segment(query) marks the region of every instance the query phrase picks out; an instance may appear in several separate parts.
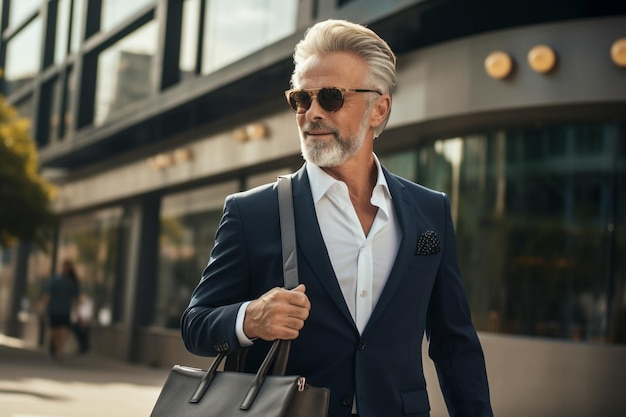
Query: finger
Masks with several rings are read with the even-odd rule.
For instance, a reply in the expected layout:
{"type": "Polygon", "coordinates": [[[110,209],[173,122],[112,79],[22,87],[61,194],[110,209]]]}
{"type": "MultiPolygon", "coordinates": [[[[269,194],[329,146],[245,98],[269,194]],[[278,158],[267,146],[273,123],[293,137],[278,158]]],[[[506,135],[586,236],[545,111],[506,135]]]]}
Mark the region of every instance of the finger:
{"type": "Polygon", "coordinates": [[[304,326],[304,320],[297,319],[292,317],[287,317],[283,316],[275,320],[264,322],[259,329],[259,337],[265,340],[285,339],[287,340],[298,338],[300,329],[304,326]]]}
{"type": "Polygon", "coordinates": [[[288,318],[283,318],[280,322],[280,324],[276,323],[270,328],[268,333],[272,335],[273,338],[280,339],[285,339],[285,340],[298,338],[300,330],[304,327],[305,321],[291,317],[286,317],[288,318]]]}
{"type": "Polygon", "coordinates": [[[289,291],[289,302],[290,304],[303,307],[309,310],[311,305],[307,295],[305,294],[306,288],[303,283],[294,288],[294,289],[289,291]]]}
{"type": "Polygon", "coordinates": [[[291,290],[291,291],[305,293],[306,289],[305,285],[303,284],[299,284],[298,286],[291,290]]]}
{"type": "Polygon", "coordinates": [[[304,320],[308,319],[310,307],[303,306],[299,306],[291,305],[284,309],[280,311],[276,311],[277,316],[278,315],[286,318],[290,317],[295,319],[304,320]]]}

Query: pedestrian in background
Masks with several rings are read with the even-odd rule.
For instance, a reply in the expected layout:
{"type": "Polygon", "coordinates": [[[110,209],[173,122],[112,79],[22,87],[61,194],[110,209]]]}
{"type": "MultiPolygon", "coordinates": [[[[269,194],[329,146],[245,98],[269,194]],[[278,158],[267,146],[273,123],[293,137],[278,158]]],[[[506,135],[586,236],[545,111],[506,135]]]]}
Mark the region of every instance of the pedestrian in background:
{"type": "Polygon", "coordinates": [[[46,287],[42,300],[42,310],[45,314],[47,319],[47,323],[50,330],[50,343],[49,347],[52,357],[56,359],[60,359],[68,339],[71,327],[71,317],[73,309],[77,307],[80,293],[79,282],[73,262],[69,260],[65,260],[62,264],[61,273],[53,276],[46,287]]]}
{"type": "Polygon", "coordinates": [[[195,354],[210,355],[252,345],[247,355],[247,370],[256,370],[272,339],[292,339],[287,374],[305,375],[312,386],[330,387],[329,417],[375,417],[428,416],[430,408],[422,365],[422,342],[425,333],[429,340],[429,353],[437,369],[441,387],[451,417],[492,417],[485,364],[480,343],[473,325],[457,261],[455,236],[448,197],[388,172],[373,152],[375,138],[383,131],[391,111],[391,94],[396,81],[395,56],[385,41],[368,28],[346,21],[330,20],[315,24],[296,47],[294,57],[295,67],[286,98],[295,115],[305,165],[292,176],[292,183],[300,285],[291,291],[281,288],[283,284],[278,201],[276,183],[228,196],[209,262],[182,318],[182,334],[186,347],[195,354]]]}

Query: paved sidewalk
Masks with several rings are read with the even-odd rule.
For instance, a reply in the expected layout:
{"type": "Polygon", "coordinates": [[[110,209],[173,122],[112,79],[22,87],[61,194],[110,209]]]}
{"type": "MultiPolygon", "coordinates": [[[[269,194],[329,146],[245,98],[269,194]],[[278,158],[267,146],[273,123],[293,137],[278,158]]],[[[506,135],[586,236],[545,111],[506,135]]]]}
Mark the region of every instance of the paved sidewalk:
{"type": "Polygon", "coordinates": [[[0,333],[0,417],[148,417],[156,400],[168,373],[169,369],[155,369],[122,362],[89,354],[81,356],[68,357],[60,362],[53,361],[44,351],[24,345],[20,340],[6,337],[0,333]]]}

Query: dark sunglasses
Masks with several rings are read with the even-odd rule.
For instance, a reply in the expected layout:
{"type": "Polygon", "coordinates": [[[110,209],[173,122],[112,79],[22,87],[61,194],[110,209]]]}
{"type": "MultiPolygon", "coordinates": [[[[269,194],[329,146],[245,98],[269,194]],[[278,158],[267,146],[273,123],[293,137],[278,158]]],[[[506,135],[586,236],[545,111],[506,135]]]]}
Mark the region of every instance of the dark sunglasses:
{"type": "Polygon", "coordinates": [[[294,89],[285,91],[286,98],[291,108],[295,113],[300,114],[305,113],[311,107],[314,96],[316,97],[319,104],[325,111],[332,112],[338,111],[344,105],[344,95],[349,92],[362,93],[373,92],[382,95],[381,91],[366,89],[350,89],[331,87],[325,87],[317,89],[294,89]]]}

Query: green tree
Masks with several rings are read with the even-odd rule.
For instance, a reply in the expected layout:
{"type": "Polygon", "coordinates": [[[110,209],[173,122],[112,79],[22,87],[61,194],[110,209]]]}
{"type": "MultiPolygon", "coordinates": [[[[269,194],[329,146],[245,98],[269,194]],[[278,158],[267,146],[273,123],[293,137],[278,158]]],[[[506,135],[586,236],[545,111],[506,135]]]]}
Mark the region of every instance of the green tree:
{"type": "Polygon", "coordinates": [[[52,184],[48,183],[40,174],[36,146],[30,136],[29,121],[18,116],[17,111],[0,95],[0,247],[10,247],[18,240],[33,241],[45,250],[46,241],[56,224],[57,219],[51,208],[51,203],[55,190],[52,184]]]}

